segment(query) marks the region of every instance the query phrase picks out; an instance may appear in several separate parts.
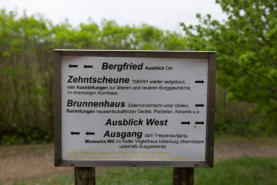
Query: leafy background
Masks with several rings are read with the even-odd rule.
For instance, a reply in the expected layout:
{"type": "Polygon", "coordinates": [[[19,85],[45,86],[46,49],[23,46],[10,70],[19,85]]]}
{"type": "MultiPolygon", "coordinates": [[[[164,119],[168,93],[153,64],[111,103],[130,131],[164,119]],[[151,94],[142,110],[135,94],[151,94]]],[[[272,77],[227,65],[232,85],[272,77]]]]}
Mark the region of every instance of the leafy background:
{"type": "Polygon", "coordinates": [[[213,20],[210,15],[203,16],[198,13],[199,24],[194,26],[182,23],[183,33],[178,33],[159,29],[150,25],[130,26],[122,26],[111,20],[103,20],[101,24],[90,21],[83,23],[76,27],[72,27],[68,22],[56,24],[40,16],[18,16],[16,11],[0,10],[0,143],[5,144],[17,144],[49,142],[53,140],[53,49],[57,48],[86,49],[174,50],[193,50],[197,51],[210,50],[217,50],[217,83],[216,106],[216,122],[215,129],[217,135],[226,134],[239,135],[251,137],[256,136],[267,136],[276,135],[277,131],[277,10],[277,2],[273,0],[260,1],[256,0],[217,0],[222,9],[228,16],[227,20],[220,22],[213,20]]]}

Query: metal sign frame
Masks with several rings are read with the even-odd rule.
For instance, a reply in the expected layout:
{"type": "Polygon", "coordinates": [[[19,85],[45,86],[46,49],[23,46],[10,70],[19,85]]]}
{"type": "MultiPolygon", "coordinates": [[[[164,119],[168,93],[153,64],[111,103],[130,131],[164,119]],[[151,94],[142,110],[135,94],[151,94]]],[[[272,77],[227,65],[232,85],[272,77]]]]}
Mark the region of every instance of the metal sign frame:
{"type": "Polygon", "coordinates": [[[216,58],[216,53],[213,51],[198,52],[192,51],[159,51],[129,50],[80,50],[58,49],[54,49],[54,92],[55,96],[54,101],[54,138],[55,166],[87,167],[104,166],[124,166],[135,167],[135,166],[154,167],[212,167],[214,159],[213,153],[214,149],[214,137],[213,132],[215,104],[215,86],[216,58]],[[208,59],[208,73],[207,96],[207,104],[206,137],[206,146],[205,161],[127,161],[123,160],[117,161],[80,161],[62,160],[61,141],[61,99],[62,101],[61,92],[61,70],[62,56],[88,56],[111,57],[127,57],[160,58],[203,58],[208,59]]]}

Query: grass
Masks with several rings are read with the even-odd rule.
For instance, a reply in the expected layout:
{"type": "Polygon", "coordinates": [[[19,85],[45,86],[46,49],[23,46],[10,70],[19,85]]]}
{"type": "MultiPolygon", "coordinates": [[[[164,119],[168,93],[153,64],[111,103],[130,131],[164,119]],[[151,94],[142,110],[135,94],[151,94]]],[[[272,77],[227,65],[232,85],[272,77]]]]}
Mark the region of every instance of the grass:
{"type": "MultiPolygon", "coordinates": [[[[229,184],[236,185],[277,185],[277,158],[257,158],[243,157],[243,158],[218,162],[216,163],[214,168],[199,168],[195,169],[195,185],[225,185],[229,184]]],[[[172,168],[109,168],[106,170],[97,171],[97,177],[96,184],[99,185],[168,185],[172,184],[172,168]]],[[[18,182],[13,182],[12,185],[73,185],[74,181],[73,177],[68,175],[60,175],[58,176],[52,176],[47,178],[35,179],[18,182]]]]}

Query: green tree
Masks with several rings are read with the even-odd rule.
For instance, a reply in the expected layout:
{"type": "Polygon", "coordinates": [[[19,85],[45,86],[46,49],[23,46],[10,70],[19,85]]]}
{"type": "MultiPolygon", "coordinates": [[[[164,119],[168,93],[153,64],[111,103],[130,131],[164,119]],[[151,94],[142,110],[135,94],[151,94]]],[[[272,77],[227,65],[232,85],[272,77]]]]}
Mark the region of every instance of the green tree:
{"type": "Polygon", "coordinates": [[[165,31],[149,25],[133,26],[123,26],[119,25],[114,21],[108,21],[104,20],[100,25],[93,22],[83,23],[77,27],[73,27],[67,22],[55,25],[49,21],[39,16],[19,16],[13,11],[8,12],[4,10],[0,10],[0,112],[0,143],[24,143],[47,141],[52,140],[53,122],[53,65],[53,49],[58,48],[83,49],[162,49],[166,50],[173,49],[186,49],[185,37],[173,32],[165,31]]]}
{"type": "Polygon", "coordinates": [[[203,17],[199,14],[197,14],[200,24],[195,26],[182,24],[184,30],[188,38],[188,46],[193,49],[198,50],[217,50],[217,82],[229,91],[229,96],[236,98],[237,100],[250,102],[259,105],[257,110],[265,112],[269,125],[267,125],[268,130],[273,131],[272,127],[277,127],[273,124],[277,122],[277,0],[217,0],[223,11],[227,16],[227,20],[222,23],[212,19],[210,15],[203,17]]]}

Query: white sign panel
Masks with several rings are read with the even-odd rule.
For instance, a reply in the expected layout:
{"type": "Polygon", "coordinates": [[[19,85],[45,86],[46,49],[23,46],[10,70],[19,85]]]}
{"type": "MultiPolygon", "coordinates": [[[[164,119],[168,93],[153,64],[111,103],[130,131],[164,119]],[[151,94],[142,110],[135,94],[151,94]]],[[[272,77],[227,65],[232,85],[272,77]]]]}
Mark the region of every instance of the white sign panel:
{"type": "Polygon", "coordinates": [[[100,161],[110,162],[117,161],[137,162],[141,161],[145,163],[153,161],[168,162],[186,162],[206,161],[207,141],[208,63],[208,58],[156,58],[150,57],[76,56],[63,55],[61,59],[61,125],[60,129],[61,135],[61,161],[100,161]]]}

